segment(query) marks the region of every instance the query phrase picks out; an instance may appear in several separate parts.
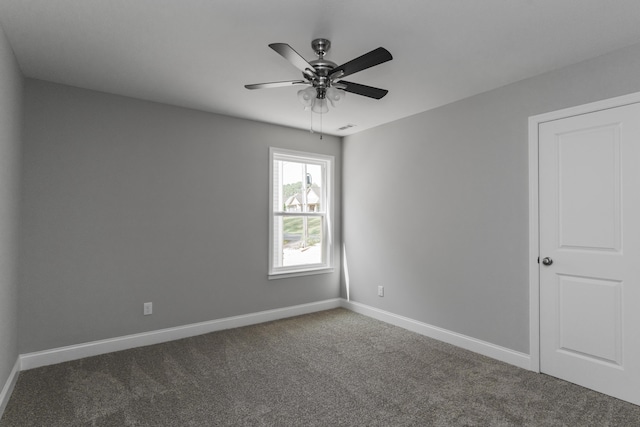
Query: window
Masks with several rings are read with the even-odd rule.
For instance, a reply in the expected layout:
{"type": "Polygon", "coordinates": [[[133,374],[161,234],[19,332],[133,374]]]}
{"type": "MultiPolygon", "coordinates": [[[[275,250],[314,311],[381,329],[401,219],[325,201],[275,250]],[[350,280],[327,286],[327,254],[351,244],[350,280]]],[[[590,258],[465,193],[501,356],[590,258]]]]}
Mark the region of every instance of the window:
{"type": "Polygon", "coordinates": [[[332,265],[331,243],[332,239],[331,211],[332,193],[332,174],[333,156],[328,156],[281,149],[271,147],[270,152],[270,233],[269,278],[286,277],[296,275],[330,272],[332,265]]]}

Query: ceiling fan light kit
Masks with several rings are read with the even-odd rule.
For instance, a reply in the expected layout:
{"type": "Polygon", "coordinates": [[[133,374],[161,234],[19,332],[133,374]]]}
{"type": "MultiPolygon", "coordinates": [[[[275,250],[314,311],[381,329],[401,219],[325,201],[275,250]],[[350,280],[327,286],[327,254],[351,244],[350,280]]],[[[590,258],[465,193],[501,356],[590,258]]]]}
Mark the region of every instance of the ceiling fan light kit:
{"type": "Polygon", "coordinates": [[[337,89],[332,86],[327,88],[323,96],[318,93],[316,88],[311,86],[298,92],[298,98],[305,110],[310,110],[316,113],[324,113],[328,112],[328,107],[327,100],[331,105],[332,107],[336,107],[344,98],[347,93],[343,90],[337,89]]]}
{"type": "Polygon", "coordinates": [[[303,80],[296,80],[245,85],[247,89],[256,89],[282,87],[294,85],[309,85],[304,89],[297,92],[298,98],[304,109],[317,113],[323,114],[329,111],[328,104],[335,108],[345,97],[347,92],[376,99],[380,99],[387,94],[387,90],[345,81],[342,78],[391,60],[393,56],[385,49],[380,47],[339,66],[323,57],[329,51],[331,44],[329,40],[322,38],[312,40],[311,46],[318,58],[312,61],[308,62],[286,43],[273,43],[268,46],[286,59],[302,72],[303,80]]]}

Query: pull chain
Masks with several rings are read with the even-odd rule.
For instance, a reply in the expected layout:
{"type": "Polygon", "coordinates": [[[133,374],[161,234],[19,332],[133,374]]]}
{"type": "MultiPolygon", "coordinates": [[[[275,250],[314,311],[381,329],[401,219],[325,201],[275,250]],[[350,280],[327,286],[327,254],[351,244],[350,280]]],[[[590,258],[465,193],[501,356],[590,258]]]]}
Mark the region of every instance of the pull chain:
{"type": "MultiPolygon", "coordinates": [[[[322,141],[323,137],[323,122],[322,124],[323,114],[321,113],[319,113],[320,117],[320,138],[322,141]]],[[[311,134],[315,133],[313,127],[313,111],[310,110],[310,132],[311,134]]]]}

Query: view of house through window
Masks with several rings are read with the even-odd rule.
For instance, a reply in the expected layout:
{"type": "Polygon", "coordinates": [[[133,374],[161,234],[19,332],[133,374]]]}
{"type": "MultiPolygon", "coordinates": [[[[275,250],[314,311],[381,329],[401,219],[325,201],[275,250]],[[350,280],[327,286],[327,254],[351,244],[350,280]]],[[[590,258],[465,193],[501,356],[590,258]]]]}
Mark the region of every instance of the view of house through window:
{"type": "Polygon", "coordinates": [[[271,183],[272,199],[271,237],[272,250],[270,268],[270,274],[274,274],[314,270],[329,267],[328,232],[329,228],[328,207],[330,197],[328,172],[331,168],[331,159],[326,156],[272,149],[271,153],[272,163],[271,167],[272,177],[271,183]]]}

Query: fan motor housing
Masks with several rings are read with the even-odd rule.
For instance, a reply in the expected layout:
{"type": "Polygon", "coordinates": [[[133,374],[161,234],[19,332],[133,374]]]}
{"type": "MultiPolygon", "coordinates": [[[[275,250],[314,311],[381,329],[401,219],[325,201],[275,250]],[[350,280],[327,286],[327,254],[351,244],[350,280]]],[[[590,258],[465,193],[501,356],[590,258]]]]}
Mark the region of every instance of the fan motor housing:
{"type": "Polygon", "coordinates": [[[331,61],[324,59],[317,59],[309,62],[314,68],[317,74],[320,76],[326,77],[337,65],[337,64],[331,61]]]}

